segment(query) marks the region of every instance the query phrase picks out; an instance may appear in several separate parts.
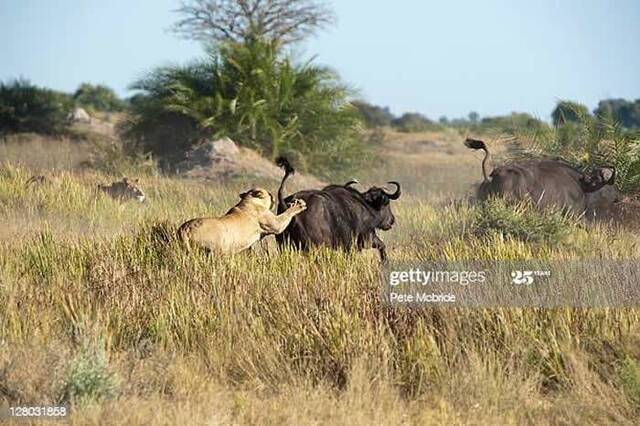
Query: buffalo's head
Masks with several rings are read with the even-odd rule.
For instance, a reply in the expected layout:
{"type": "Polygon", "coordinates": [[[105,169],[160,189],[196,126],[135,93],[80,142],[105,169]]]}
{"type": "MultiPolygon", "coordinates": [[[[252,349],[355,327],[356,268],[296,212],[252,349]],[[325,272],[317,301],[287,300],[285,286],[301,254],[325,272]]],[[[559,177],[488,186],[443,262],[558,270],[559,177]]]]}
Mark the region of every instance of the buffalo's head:
{"type": "Polygon", "coordinates": [[[613,184],[615,180],[615,169],[612,167],[595,167],[587,170],[580,178],[580,185],[584,192],[589,193],[597,191],[603,187],[603,186],[613,184]]]}
{"type": "Polygon", "coordinates": [[[378,227],[383,230],[387,230],[391,229],[395,222],[395,218],[391,210],[390,205],[390,200],[397,200],[401,194],[400,183],[392,181],[387,183],[395,186],[396,190],[392,193],[388,192],[383,188],[376,187],[372,187],[362,194],[365,201],[371,208],[378,212],[380,221],[378,227]]]}

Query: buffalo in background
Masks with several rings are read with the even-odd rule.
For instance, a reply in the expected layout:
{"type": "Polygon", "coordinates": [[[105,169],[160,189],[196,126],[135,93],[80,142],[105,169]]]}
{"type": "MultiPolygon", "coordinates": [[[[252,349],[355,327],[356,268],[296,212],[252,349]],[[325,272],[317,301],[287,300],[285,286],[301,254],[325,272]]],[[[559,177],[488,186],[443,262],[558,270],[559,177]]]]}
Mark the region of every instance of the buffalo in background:
{"type": "Polygon", "coordinates": [[[387,192],[384,188],[372,187],[365,192],[361,192],[351,186],[358,182],[352,181],[342,185],[330,185],[320,190],[302,190],[285,198],[284,187],[287,180],[295,171],[286,158],[281,157],[276,162],[285,172],[278,191],[278,213],[285,211],[289,203],[296,199],[303,199],[307,206],[307,210],[294,218],[282,234],[275,236],[279,245],[288,244],[298,249],[305,250],[313,246],[326,246],[347,249],[355,247],[359,250],[366,248],[374,248],[378,250],[382,261],[386,260],[385,244],[377,235],[376,230],[380,229],[385,231],[391,229],[395,221],[390,202],[399,198],[401,194],[400,184],[396,182],[388,182],[396,187],[395,192],[387,192]]]}
{"type": "Polygon", "coordinates": [[[570,165],[558,160],[532,160],[512,163],[489,170],[490,155],[485,143],[480,140],[466,138],[465,145],[469,148],[476,150],[483,150],[485,154],[482,164],[483,181],[478,190],[478,199],[483,200],[491,196],[500,196],[508,199],[519,200],[531,199],[536,205],[542,208],[554,207],[580,215],[588,209],[592,195],[607,185],[613,185],[615,178],[615,171],[612,167],[592,168],[586,172],[582,172],[570,165]]]}

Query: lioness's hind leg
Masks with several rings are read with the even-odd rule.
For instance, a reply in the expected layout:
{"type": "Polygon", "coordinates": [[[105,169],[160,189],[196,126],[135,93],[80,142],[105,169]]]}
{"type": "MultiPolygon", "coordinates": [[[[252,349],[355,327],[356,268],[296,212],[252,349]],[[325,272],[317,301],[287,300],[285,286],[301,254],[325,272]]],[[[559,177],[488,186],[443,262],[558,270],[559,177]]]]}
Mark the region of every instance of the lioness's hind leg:
{"type": "Polygon", "coordinates": [[[187,252],[191,252],[193,249],[192,245],[191,236],[194,228],[200,225],[201,221],[197,219],[186,222],[178,228],[177,233],[177,238],[185,248],[187,252]]]}

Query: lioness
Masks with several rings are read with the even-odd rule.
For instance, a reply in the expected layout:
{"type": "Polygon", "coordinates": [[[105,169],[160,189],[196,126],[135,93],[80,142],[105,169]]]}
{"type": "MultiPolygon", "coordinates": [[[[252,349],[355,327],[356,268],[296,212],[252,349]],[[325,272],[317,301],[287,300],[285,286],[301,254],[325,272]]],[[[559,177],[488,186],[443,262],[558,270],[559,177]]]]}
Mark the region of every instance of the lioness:
{"type": "Polygon", "coordinates": [[[256,242],[268,235],[282,233],[289,224],[292,218],[306,209],[306,203],[302,200],[294,200],[290,207],[281,214],[276,216],[271,210],[274,204],[273,196],[263,188],[254,188],[240,194],[241,200],[223,216],[218,218],[198,218],[190,220],[181,225],[178,231],[178,236],[190,250],[194,244],[207,250],[223,253],[238,253],[250,247],[256,242]]]}
{"type": "Polygon", "coordinates": [[[98,185],[98,190],[103,192],[111,197],[120,201],[125,201],[134,199],[141,203],[145,201],[146,198],[144,193],[138,185],[138,179],[130,180],[125,176],[122,181],[114,182],[110,185],[98,185]]]}

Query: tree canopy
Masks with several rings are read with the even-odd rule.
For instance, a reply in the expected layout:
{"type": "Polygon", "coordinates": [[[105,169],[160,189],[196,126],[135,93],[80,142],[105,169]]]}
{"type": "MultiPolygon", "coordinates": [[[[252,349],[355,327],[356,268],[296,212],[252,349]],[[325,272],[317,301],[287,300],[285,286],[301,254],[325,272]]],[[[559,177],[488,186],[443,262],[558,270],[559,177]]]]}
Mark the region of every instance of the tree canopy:
{"type": "Polygon", "coordinates": [[[552,121],[555,127],[571,122],[575,123],[581,121],[582,119],[591,115],[589,109],[585,106],[579,103],[570,101],[559,101],[552,113],[552,121]]]}
{"type": "Polygon", "coordinates": [[[331,9],[322,0],[184,0],[176,11],[181,17],[171,28],[173,32],[185,38],[208,42],[244,42],[252,38],[275,41],[285,44],[299,41],[336,21],[331,9]]]}
{"type": "Polygon", "coordinates": [[[640,128],[640,99],[636,99],[635,101],[631,101],[624,99],[607,99],[599,102],[598,107],[594,110],[594,114],[596,115],[619,123],[622,127],[630,129],[636,129],[640,128]]]}
{"type": "Polygon", "coordinates": [[[277,43],[257,39],[244,43],[226,43],[210,51],[208,59],[183,66],[160,67],[154,70],[145,78],[135,83],[132,88],[141,91],[132,102],[133,117],[128,133],[132,141],[144,150],[162,158],[179,157],[202,137],[218,137],[227,136],[272,158],[285,154],[295,158],[302,169],[308,169],[321,174],[330,171],[348,171],[361,155],[361,144],[359,135],[360,117],[356,110],[348,101],[350,91],[331,70],[311,63],[297,64],[287,57],[280,56],[277,43]]]}
{"type": "Polygon", "coordinates": [[[73,102],[69,95],[56,91],[35,86],[27,80],[19,79],[8,83],[0,83],[0,133],[25,132],[31,132],[47,134],[59,134],[65,130],[68,116],[72,110],[73,102]]]}
{"type": "Polygon", "coordinates": [[[73,96],[76,105],[93,110],[111,112],[120,111],[124,109],[125,105],[124,103],[111,88],[103,85],[93,85],[89,83],[83,83],[78,87],[73,96]]]}

